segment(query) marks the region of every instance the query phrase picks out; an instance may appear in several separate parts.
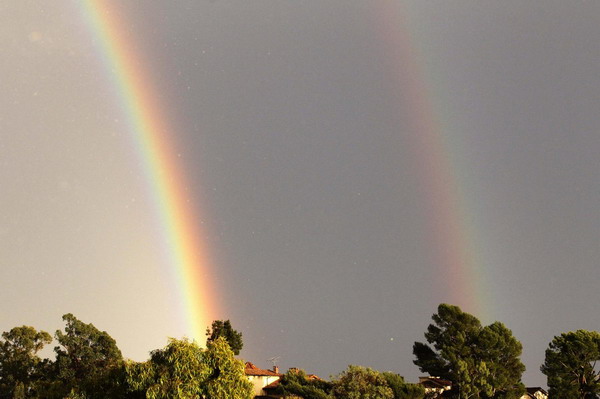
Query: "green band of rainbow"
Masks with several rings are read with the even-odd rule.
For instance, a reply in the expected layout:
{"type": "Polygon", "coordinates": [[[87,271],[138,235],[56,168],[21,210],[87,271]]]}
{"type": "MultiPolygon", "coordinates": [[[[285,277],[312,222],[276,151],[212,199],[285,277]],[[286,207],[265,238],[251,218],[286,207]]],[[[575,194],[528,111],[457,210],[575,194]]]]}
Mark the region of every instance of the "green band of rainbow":
{"type": "Polygon", "coordinates": [[[128,119],[134,145],[143,165],[146,180],[155,203],[158,221],[163,232],[170,271],[175,274],[182,302],[187,334],[201,343],[206,328],[218,311],[214,293],[214,283],[209,276],[212,265],[207,249],[202,239],[203,233],[194,206],[186,189],[185,175],[174,147],[174,132],[155,89],[147,68],[142,67],[143,63],[119,18],[119,11],[107,1],[97,0],[85,0],[80,3],[93,35],[99,42],[101,49],[101,57],[117,88],[124,114],[128,119]]]}

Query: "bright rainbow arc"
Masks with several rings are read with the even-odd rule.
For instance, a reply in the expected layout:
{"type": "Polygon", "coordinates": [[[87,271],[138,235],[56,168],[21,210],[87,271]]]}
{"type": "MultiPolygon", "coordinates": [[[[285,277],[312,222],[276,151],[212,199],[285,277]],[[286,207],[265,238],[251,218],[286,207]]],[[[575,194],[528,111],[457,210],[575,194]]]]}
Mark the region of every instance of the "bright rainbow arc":
{"type": "Polygon", "coordinates": [[[120,99],[130,123],[130,132],[142,163],[146,180],[155,203],[160,226],[163,232],[171,270],[176,276],[179,293],[182,297],[187,334],[200,344],[217,310],[213,286],[215,282],[210,280],[209,267],[212,263],[207,249],[202,240],[203,234],[198,223],[193,205],[186,190],[187,185],[184,172],[173,144],[173,130],[168,121],[147,69],[141,68],[141,61],[134,44],[127,39],[129,35],[122,29],[125,25],[119,21],[119,13],[103,0],[83,0],[82,5],[84,14],[92,28],[93,35],[100,40],[102,57],[120,95],[120,99]]]}
{"type": "Polygon", "coordinates": [[[483,276],[483,264],[474,242],[474,227],[459,175],[460,171],[450,141],[452,137],[451,127],[436,108],[432,99],[426,65],[415,45],[406,16],[406,12],[403,6],[390,0],[380,0],[378,10],[378,28],[384,41],[388,69],[392,71],[391,76],[401,101],[408,101],[412,116],[409,128],[410,146],[422,174],[419,178],[423,185],[421,194],[427,202],[427,232],[432,242],[431,246],[433,253],[432,261],[438,267],[441,277],[436,284],[441,290],[446,292],[444,301],[461,306],[466,311],[484,319],[489,318],[489,309],[483,276]]]}

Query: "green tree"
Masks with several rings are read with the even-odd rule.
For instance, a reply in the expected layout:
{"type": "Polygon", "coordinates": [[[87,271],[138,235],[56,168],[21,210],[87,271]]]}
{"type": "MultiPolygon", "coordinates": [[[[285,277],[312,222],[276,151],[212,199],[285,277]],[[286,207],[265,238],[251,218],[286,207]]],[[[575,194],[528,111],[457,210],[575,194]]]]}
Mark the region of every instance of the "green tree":
{"type": "Polygon", "coordinates": [[[424,398],[425,394],[424,388],[422,385],[418,384],[407,383],[401,375],[390,372],[383,372],[382,374],[386,381],[388,385],[392,390],[394,399],[420,399],[424,398]]]}
{"type": "Polygon", "coordinates": [[[199,398],[202,391],[202,385],[210,374],[210,370],[204,361],[202,349],[196,343],[185,340],[179,340],[171,338],[165,348],[152,351],[150,359],[143,363],[128,363],[126,367],[127,373],[127,381],[131,391],[135,393],[142,393],[145,398],[152,399],[183,398],[199,398]]]}
{"type": "Polygon", "coordinates": [[[234,352],[224,337],[220,337],[213,341],[208,343],[208,346],[204,353],[205,364],[207,364],[211,373],[206,382],[203,392],[206,399],[249,399],[253,397],[253,385],[246,379],[244,361],[234,358],[234,352]]]}
{"type": "Polygon", "coordinates": [[[415,341],[413,352],[416,358],[414,362],[422,371],[434,376],[445,378],[453,382],[454,396],[461,398],[501,397],[506,398],[518,397],[524,390],[524,385],[519,381],[525,368],[520,359],[522,348],[520,342],[513,337],[511,331],[498,321],[484,328],[477,318],[462,311],[459,307],[441,303],[438,308],[438,313],[432,316],[434,323],[428,326],[425,338],[432,346],[415,341]]]}
{"type": "Polygon", "coordinates": [[[311,378],[305,374],[304,370],[289,370],[280,379],[277,389],[277,394],[289,396],[290,395],[297,396],[306,399],[327,399],[332,388],[332,384],[326,381],[316,378],[311,378]]]}
{"type": "Polygon", "coordinates": [[[169,398],[182,399],[202,398],[209,399],[248,399],[252,397],[252,384],[245,378],[243,362],[235,358],[233,353],[224,338],[219,338],[209,344],[205,351],[195,343],[187,340],[170,339],[168,345],[163,349],[153,351],[149,360],[143,363],[128,363],[127,368],[127,381],[130,388],[130,393],[150,399],[165,399],[169,398]]]}
{"type": "Polygon", "coordinates": [[[215,340],[220,337],[224,337],[236,356],[238,356],[243,347],[242,333],[237,331],[233,329],[231,325],[230,320],[215,320],[212,324],[212,328],[207,328],[206,332],[207,340],[207,345],[215,340]]]}
{"type": "Polygon", "coordinates": [[[600,334],[596,331],[578,330],[573,332],[564,333],[554,337],[545,353],[545,361],[541,368],[542,373],[546,374],[550,398],[571,399],[591,399],[600,397],[600,371],[597,363],[600,359],[600,334]]]}
{"type": "Polygon", "coordinates": [[[13,327],[10,331],[1,333],[3,339],[0,343],[0,397],[4,398],[15,397],[22,398],[31,397],[35,392],[35,384],[41,377],[41,360],[37,354],[45,345],[51,342],[52,338],[46,331],[36,331],[35,328],[29,326],[13,327]]]}
{"type": "Polygon", "coordinates": [[[521,377],[526,368],[521,361],[520,356],[522,352],[522,344],[512,335],[512,331],[506,327],[503,323],[495,322],[485,327],[481,331],[478,338],[478,346],[483,352],[481,356],[487,367],[487,382],[491,388],[488,391],[487,397],[497,397],[507,399],[519,399],[525,392],[525,388],[521,381],[521,377]]]}
{"type": "Polygon", "coordinates": [[[65,314],[62,319],[66,322],[65,331],[57,331],[55,336],[60,346],[55,347],[56,359],[50,368],[53,380],[49,384],[47,397],[63,397],[67,395],[74,397],[86,397],[90,399],[112,397],[116,397],[123,394],[124,388],[124,363],[121,352],[118,348],[115,341],[107,332],[98,330],[93,324],[87,324],[79,320],[71,314],[65,314]]]}
{"type": "Polygon", "coordinates": [[[351,365],[333,381],[333,388],[331,394],[332,398],[345,399],[394,399],[394,393],[388,384],[386,379],[380,372],[360,366],[351,365]]]}

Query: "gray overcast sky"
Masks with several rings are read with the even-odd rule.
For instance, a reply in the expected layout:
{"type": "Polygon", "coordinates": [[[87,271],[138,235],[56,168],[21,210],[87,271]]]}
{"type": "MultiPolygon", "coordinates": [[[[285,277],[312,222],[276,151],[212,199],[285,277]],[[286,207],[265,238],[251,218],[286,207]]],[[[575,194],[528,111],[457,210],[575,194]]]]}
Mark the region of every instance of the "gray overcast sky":
{"type": "MultiPolygon", "coordinates": [[[[476,314],[484,322],[503,321],[523,343],[526,385],[546,385],[539,369],[547,345],[554,335],[576,329],[598,330],[600,235],[600,1],[327,1],[132,0],[113,3],[165,107],[190,185],[186,189],[196,201],[198,222],[208,225],[204,239],[213,252],[224,315],[245,335],[242,357],[266,368],[270,357],[280,356],[282,368],[297,366],[326,377],[354,364],[395,371],[414,381],[420,373],[412,363],[412,343],[422,337],[439,302],[455,301],[461,275],[448,276],[444,265],[433,261],[439,243],[430,236],[429,223],[444,216],[429,207],[423,165],[445,161],[465,219],[459,221],[481,277],[472,280],[486,314],[476,314]],[[446,150],[440,155],[416,153],[411,145],[421,133],[414,124],[417,93],[429,103],[426,116],[436,120],[436,135],[446,150]]],[[[77,1],[7,1],[0,5],[0,239],[0,330],[23,324],[51,331],[61,327],[60,315],[69,312],[110,332],[126,356],[139,360],[166,343],[166,337],[184,335],[173,273],[160,263],[158,226],[119,100],[94,34],[77,1]]]]}

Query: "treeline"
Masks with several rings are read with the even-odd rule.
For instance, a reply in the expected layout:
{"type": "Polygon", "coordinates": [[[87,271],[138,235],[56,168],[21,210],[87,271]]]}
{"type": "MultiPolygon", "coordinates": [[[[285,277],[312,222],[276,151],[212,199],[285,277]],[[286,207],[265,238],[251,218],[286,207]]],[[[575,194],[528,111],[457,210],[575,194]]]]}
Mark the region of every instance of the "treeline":
{"type": "MultiPolygon", "coordinates": [[[[84,323],[71,314],[66,314],[64,331],[55,331],[54,359],[40,358],[38,352],[53,340],[49,333],[27,326],[17,327],[3,333],[0,342],[0,399],[17,398],[56,399],[145,398],[154,399],[171,398],[248,399],[253,397],[253,388],[245,374],[243,361],[235,357],[243,347],[242,334],[234,330],[229,321],[215,321],[207,331],[206,349],[186,339],[170,339],[166,347],[150,352],[150,358],[144,362],[125,360],[112,337],[92,324],[84,323]]],[[[462,399],[519,399],[526,390],[520,379],[525,368],[520,360],[522,345],[502,323],[498,322],[485,326],[475,317],[452,305],[441,304],[425,333],[426,343],[414,342],[414,362],[422,372],[452,382],[452,388],[443,396],[462,399]]],[[[275,391],[276,395],[309,399],[420,399],[429,396],[421,385],[408,383],[398,374],[352,365],[330,381],[307,375],[301,370],[291,370],[282,376],[275,391]]],[[[551,399],[594,399],[600,396],[600,363],[600,334],[595,331],[579,330],[558,335],[550,342],[541,371],[546,375],[551,399]]]]}
{"type": "MultiPolygon", "coordinates": [[[[66,324],[64,330],[56,330],[55,337],[58,344],[54,349],[55,359],[40,359],[38,352],[53,340],[48,333],[28,326],[16,327],[2,334],[3,339],[0,343],[0,398],[73,399],[137,398],[165,399],[170,398],[216,398],[247,399],[252,397],[252,386],[244,374],[244,363],[236,358],[227,340],[226,330],[210,331],[205,349],[186,339],[171,339],[165,348],[152,351],[149,360],[139,363],[124,359],[114,339],[107,333],[99,330],[92,324],[84,323],[71,314],[62,316],[66,324]]],[[[221,327],[230,327],[230,323],[220,323],[221,327]]],[[[212,325],[219,327],[218,321],[212,325]]]]}

